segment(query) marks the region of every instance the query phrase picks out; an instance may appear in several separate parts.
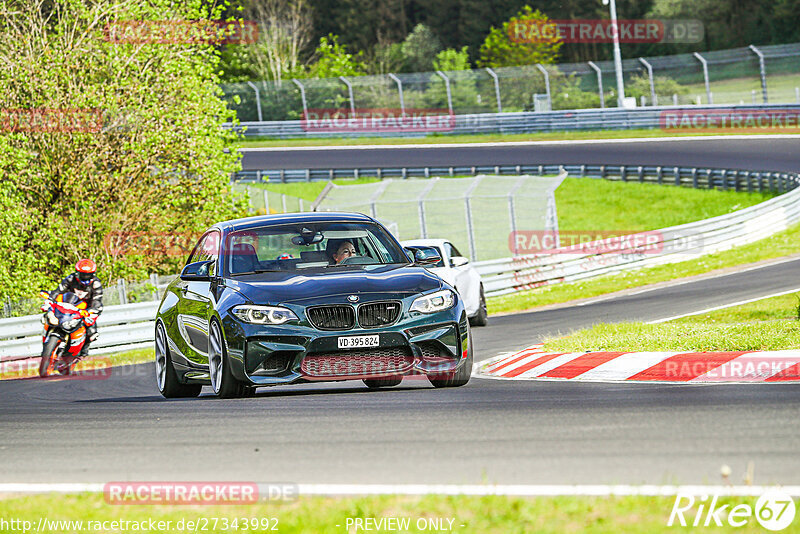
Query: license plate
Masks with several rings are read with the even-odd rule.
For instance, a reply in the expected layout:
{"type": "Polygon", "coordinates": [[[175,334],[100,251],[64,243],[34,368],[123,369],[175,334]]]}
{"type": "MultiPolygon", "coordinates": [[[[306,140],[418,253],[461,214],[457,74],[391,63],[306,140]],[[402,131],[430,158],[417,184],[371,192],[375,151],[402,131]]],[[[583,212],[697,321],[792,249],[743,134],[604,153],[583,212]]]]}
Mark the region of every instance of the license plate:
{"type": "Polygon", "coordinates": [[[379,346],[379,335],[367,335],[363,336],[358,336],[338,337],[338,349],[355,348],[366,348],[379,346]]]}

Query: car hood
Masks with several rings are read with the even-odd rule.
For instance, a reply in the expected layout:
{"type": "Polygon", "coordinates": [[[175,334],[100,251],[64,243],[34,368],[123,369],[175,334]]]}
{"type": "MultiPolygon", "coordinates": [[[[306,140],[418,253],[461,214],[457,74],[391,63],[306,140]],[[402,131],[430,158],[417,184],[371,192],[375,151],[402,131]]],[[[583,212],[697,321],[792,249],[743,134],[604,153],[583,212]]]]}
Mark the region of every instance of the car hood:
{"type": "Polygon", "coordinates": [[[308,304],[304,301],[316,301],[337,296],[379,294],[400,297],[436,290],[442,286],[442,279],[423,268],[403,266],[386,266],[373,269],[326,270],[311,272],[271,272],[239,276],[229,279],[226,283],[253,302],[259,304],[278,304],[287,303],[308,304]]]}

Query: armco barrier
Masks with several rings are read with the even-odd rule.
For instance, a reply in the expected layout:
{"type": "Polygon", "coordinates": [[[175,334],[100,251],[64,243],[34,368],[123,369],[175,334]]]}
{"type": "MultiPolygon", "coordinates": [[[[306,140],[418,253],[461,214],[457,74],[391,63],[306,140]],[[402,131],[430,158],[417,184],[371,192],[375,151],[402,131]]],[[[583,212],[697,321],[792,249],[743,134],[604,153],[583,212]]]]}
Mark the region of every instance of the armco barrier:
{"type": "MultiPolygon", "coordinates": [[[[603,130],[657,129],[662,128],[664,114],[671,111],[695,114],[723,110],[739,111],[754,110],[777,110],[800,111],[800,104],[751,104],[747,105],[715,105],[663,106],[628,109],[623,108],[566,110],[543,112],[492,113],[455,115],[453,129],[437,135],[494,134],[517,134],[559,131],[603,130]]],[[[305,131],[300,120],[285,121],[243,122],[235,126],[227,125],[247,137],[261,137],[285,139],[294,138],[388,137],[425,137],[424,133],[402,131],[384,132],[368,132],[362,131],[329,133],[316,131],[305,131]]],[[[782,133],[770,124],[758,129],[764,133],[782,133]]],[[[790,128],[796,131],[799,126],[795,121],[790,128]]],[[[686,129],[695,132],[711,131],[686,129]]]]}
{"type": "MultiPolygon", "coordinates": [[[[91,352],[99,354],[120,349],[129,349],[151,345],[154,337],[154,321],[159,301],[105,307],[98,320],[98,338],[91,346],[91,352]]],[[[8,360],[41,355],[42,345],[42,332],[41,315],[30,315],[0,320],[0,360],[8,360]]]]}
{"type": "Polygon", "coordinates": [[[470,166],[379,168],[297,169],[273,169],[240,171],[234,175],[234,181],[245,183],[254,182],[280,182],[284,183],[352,178],[408,178],[442,176],[473,176],[481,174],[510,175],[558,175],[563,168],[572,177],[605,179],[615,181],[650,183],[707,189],[719,189],[751,192],[774,191],[781,193],[791,190],[800,185],[800,180],[794,173],[730,169],[666,166],[614,165],[527,165],[470,166]]]}
{"type": "MultiPolygon", "coordinates": [[[[791,192],[759,204],[728,214],[705,220],[663,229],[649,234],[660,235],[656,248],[658,252],[643,250],[627,250],[623,252],[535,254],[481,262],[474,264],[482,277],[487,296],[500,295],[551,284],[578,280],[628,270],[683,261],[753,242],[785,229],[800,220],[800,188],[795,188],[791,192]]],[[[598,244],[588,244],[587,248],[595,252],[602,247],[598,244]]],[[[798,174],[790,173],[789,182],[797,184],[798,174]]]]}

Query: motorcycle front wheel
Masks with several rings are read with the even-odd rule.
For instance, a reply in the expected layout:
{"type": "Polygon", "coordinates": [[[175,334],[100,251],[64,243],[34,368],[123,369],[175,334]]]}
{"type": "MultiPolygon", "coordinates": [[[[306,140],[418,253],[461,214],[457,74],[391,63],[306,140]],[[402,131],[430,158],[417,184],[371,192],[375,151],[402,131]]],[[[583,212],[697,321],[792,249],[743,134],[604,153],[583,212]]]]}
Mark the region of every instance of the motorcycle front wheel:
{"type": "Polygon", "coordinates": [[[43,348],[41,359],[39,366],[39,377],[47,377],[52,370],[55,363],[57,347],[62,341],[56,336],[51,336],[46,341],[43,348]]]}

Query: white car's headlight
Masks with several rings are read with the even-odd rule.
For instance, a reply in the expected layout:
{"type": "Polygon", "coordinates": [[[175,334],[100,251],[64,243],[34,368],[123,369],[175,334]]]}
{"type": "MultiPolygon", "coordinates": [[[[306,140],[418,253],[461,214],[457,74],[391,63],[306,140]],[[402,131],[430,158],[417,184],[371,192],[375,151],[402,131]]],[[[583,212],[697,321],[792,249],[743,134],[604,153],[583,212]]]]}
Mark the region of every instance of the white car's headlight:
{"type": "Polygon", "coordinates": [[[298,320],[297,314],[286,308],[273,306],[251,305],[241,305],[233,308],[231,311],[234,315],[243,321],[248,323],[255,324],[280,325],[293,320],[298,320]]]}
{"type": "Polygon", "coordinates": [[[415,311],[428,314],[442,311],[450,308],[455,304],[456,300],[454,292],[448,289],[437,291],[437,292],[422,296],[414,300],[409,311],[415,311]]]}

